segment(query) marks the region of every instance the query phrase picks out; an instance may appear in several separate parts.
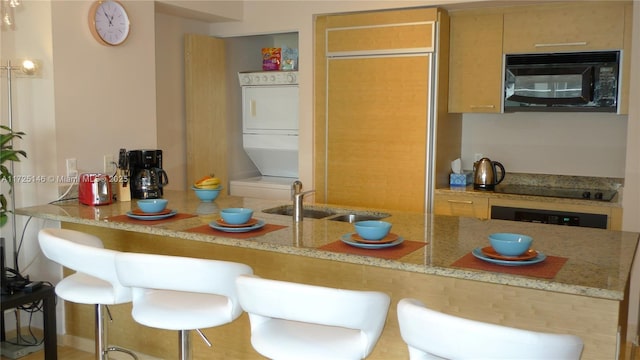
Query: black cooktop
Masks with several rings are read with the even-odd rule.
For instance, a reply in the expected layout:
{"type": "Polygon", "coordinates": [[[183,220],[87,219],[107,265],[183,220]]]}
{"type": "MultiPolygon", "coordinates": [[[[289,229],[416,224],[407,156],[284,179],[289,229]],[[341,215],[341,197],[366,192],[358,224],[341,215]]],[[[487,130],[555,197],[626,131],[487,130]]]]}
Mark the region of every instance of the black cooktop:
{"type": "Polygon", "coordinates": [[[499,193],[536,196],[578,199],[601,201],[611,201],[618,192],[615,190],[593,189],[556,188],[541,186],[519,185],[499,185],[495,187],[495,192],[499,193]]]}

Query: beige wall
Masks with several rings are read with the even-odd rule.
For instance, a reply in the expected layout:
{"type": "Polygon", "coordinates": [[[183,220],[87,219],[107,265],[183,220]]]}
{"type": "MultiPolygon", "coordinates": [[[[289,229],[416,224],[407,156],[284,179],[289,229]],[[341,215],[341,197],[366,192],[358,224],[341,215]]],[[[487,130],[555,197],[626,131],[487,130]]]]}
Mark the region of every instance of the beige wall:
{"type": "MultiPolygon", "coordinates": [[[[640,2],[634,0],[634,18],[632,46],[631,65],[630,102],[626,156],[625,187],[623,201],[623,230],[640,232],[640,101],[640,57],[640,33],[640,2]]],[[[636,259],[632,272],[632,282],[630,290],[630,324],[636,327],[636,334],[640,325],[640,290],[640,259],[636,259]]]]}
{"type": "MultiPolygon", "coordinates": [[[[627,132],[627,151],[625,179],[626,184],[623,201],[624,215],[623,230],[640,232],[640,120],[640,102],[636,100],[640,99],[640,36],[634,36],[632,46],[632,55],[630,93],[629,116],[629,120],[627,132]]],[[[632,33],[635,35],[640,35],[640,2],[634,0],[634,24],[632,33]]]]}
{"type": "Polygon", "coordinates": [[[92,1],[52,1],[53,55],[55,82],[57,164],[60,172],[65,170],[65,158],[77,158],[80,171],[103,171],[103,154],[117,155],[119,148],[155,148],[157,144],[156,109],[156,94],[154,5],[153,1],[123,1],[132,23],[130,36],[123,45],[115,47],[101,45],[90,35],[87,17],[92,1]]]}
{"type": "Polygon", "coordinates": [[[505,165],[506,172],[623,178],[625,177],[625,165],[627,134],[627,115],[622,115],[595,113],[515,113],[511,114],[463,114],[462,159],[463,169],[473,169],[474,154],[480,153],[505,165]]]}

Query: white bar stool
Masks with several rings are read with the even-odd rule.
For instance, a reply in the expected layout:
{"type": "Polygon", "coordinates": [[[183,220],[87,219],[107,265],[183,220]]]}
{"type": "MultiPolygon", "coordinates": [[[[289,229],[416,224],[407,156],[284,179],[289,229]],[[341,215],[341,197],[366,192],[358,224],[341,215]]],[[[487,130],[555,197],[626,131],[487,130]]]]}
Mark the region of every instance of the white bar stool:
{"type": "Polygon", "coordinates": [[[133,296],[132,316],[135,321],[143,325],[155,328],[179,331],[179,359],[184,360],[191,359],[192,355],[190,336],[190,330],[196,330],[207,344],[212,345],[199,329],[218,326],[232,322],[242,314],[242,309],[238,303],[235,285],[237,275],[254,273],[252,268],[244,264],[232,262],[175,256],[135,253],[121,253],[116,256],[116,267],[118,276],[122,284],[132,288],[133,296]]]}
{"type": "Polygon", "coordinates": [[[55,287],[56,294],[63,300],[81,304],[95,304],[95,359],[100,360],[108,360],[108,353],[112,351],[124,352],[137,359],[136,355],[131,351],[115,346],[108,346],[106,325],[104,315],[105,310],[111,319],[107,305],[113,305],[131,302],[132,296],[130,289],[122,286],[119,281],[115,269],[115,257],[118,251],[104,249],[102,241],[98,237],[78,231],[63,229],[46,228],[41,230],[38,235],[40,247],[45,256],[54,262],[77,272],[62,279],[55,287]]]}
{"type": "Polygon", "coordinates": [[[442,359],[507,359],[546,360],[551,359],[574,360],[580,359],[583,343],[579,337],[573,335],[536,332],[476,321],[442,313],[427,308],[419,301],[415,299],[400,299],[397,308],[401,336],[408,346],[411,360],[442,359]]]}
{"type": "Polygon", "coordinates": [[[244,275],[238,277],[236,282],[241,306],[249,315],[251,327],[251,342],[254,349],[262,355],[271,359],[286,360],[364,359],[371,353],[383,330],[390,302],[389,296],[381,292],[371,291],[359,291],[339,289],[273,280],[244,275]]]}

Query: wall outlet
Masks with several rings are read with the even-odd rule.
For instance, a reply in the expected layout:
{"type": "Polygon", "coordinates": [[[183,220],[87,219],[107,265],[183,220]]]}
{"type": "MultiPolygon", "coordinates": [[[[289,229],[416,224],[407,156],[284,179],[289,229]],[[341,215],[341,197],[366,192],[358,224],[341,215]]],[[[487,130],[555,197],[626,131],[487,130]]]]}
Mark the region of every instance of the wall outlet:
{"type": "Polygon", "coordinates": [[[106,155],[104,155],[103,160],[103,167],[104,173],[108,174],[110,175],[115,173],[116,171],[116,164],[114,158],[114,156],[110,154],[106,155]]]}
{"type": "Polygon", "coordinates": [[[78,175],[77,164],[77,160],[74,158],[69,158],[67,159],[66,160],[66,173],[67,177],[77,177],[78,175]]]}

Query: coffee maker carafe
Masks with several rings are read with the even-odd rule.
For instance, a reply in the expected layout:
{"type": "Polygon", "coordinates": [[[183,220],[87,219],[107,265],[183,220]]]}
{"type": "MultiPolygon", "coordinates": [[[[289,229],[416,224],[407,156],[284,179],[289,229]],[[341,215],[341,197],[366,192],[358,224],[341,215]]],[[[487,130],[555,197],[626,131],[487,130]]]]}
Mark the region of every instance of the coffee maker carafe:
{"type": "Polygon", "coordinates": [[[163,187],[168,184],[168,177],[166,173],[162,168],[162,150],[132,150],[128,153],[131,182],[130,190],[132,198],[139,199],[148,199],[161,198],[163,194],[163,187]]]}

